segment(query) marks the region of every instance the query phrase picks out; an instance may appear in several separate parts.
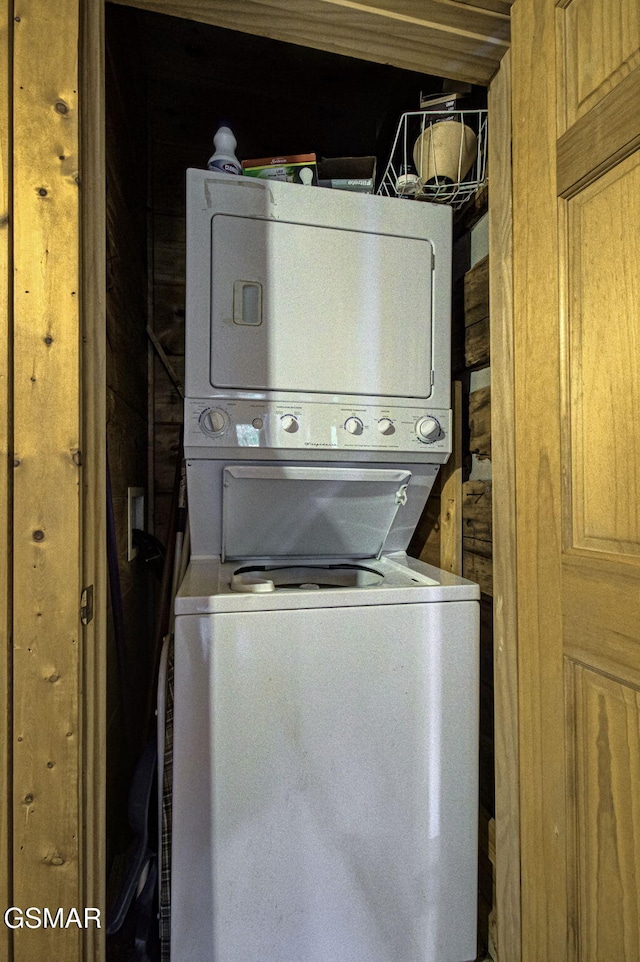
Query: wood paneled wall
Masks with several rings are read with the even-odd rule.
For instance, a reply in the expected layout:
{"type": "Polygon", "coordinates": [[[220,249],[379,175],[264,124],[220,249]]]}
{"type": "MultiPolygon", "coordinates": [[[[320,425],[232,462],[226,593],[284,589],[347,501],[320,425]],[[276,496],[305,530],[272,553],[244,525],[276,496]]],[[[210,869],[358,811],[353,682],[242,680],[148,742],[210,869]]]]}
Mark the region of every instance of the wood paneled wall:
{"type": "MultiPolygon", "coordinates": [[[[453,335],[452,348],[454,381],[453,402],[457,422],[453,456],[440,472],[435,486],[409,547],[409,552],[424,561],[454,571],[479,584],[481,591],[480,675],[480,856],[479,873],[480,905],[479,916],[481,940],[485,947],[494,949],[496,940],[495,930],[497,919],[492,913],[495,903],[495,821],[494,738],[493,549],[491,456],[491,389],[489,385],[473,386],[478,372],[484,372],[481,380],[487,380],[490,360],[489,256],[484,256],[453,283],[453,335]],[[452,516],[459,520],[457,539],[449,536],[452,516]]],[[[470,257],[470,229],[487,210],[487,195],[485,191],[459,215],[456,230],[458,259],[470,257]]]]}
{"type": "Polygon", "coordinates": [[[479,584],[481,593],[480,650],[480,709],[479,764],[480,825],[479,856],[480,934],[487,948],[493,947],[494,937],[489,928],[495,897],[494,846],[493,842],[495,806],[494,773],[493,602],[493,551],[491,453],[491,384],[476,386],[476,381],[487,381],[490,361],[489,342],[489,259],[486,255],[470,268],[464,276],[463,319],[454,328],[464,332],[464,346],[454,354],[464,356],[464,368],[457,372],[465,387],[463,409],[465,413],[465,451],[466,479],[462,484],[462,575],[479,584]],[[479,379],[477,372],[484,372],[479,379]]]}
{"type": "Polygon", "coordinates": [[[464,344],[456,354],[464,357],[464,368],[457,373],[465,386],[463,409],[465,413],[466,441],[464,458],[468,475],[462,486],[462,575],[479,584],[481,592],[480,651],[480,704],[479,771],[480,823],[479,856],[480,934],[487,948],[493,950],[495,942],[493,909],[495,904],[495,799],[493,598],[493,542],[491,456],[491,385],[483,383],[489,380],[490,353],[489,348],[490,319],[489,312],[489,257],[485,256],[472,266],[464,276],[464,313],[460,323],[453,326],[464,333],[464,344]]]}
{"type": "MultiPolygon", "coordinates": [[[[0,9],[0,545],[7,547],[0,548],[0,720],[0,783],[5,786],[0,803],[0,903],[6,906],[11,904],[10,807],[11,802],[10,739],[7,729],[11,705],[11,599],[9,546],[10,542],[11,485],[10,481],[11,427],[10,402],[12,394],[11,319],[11,285],[12,250],[10,226],[11,164],[10,114],[11,94],[11,75],[10,70],[12,38],[11,2],[4,0],[0,9]]],[[[0,926],[0,958],[9,959],[10,933],[6,926],[0,926]]]]}
{"type": "Polygon", "coordinates": [[[143,696],[150,683],[150,576],[139,557],[127,560],[128,510],[128,487],[141,487],[148,497],[147,448],[148,437],[147,252],[147,163],[146,82],[139,56],[135,24],[124,22],[120,8],[108,9],[106,57],[106,283],[107,287],[106,320],[107,437],[124,629],[124,655],[119,655],[112,620],[108,648],[107,748],[108,752],[108,822],[109,860],[126,830],[126,801],[132,765],[140,748],[143,696]]]}

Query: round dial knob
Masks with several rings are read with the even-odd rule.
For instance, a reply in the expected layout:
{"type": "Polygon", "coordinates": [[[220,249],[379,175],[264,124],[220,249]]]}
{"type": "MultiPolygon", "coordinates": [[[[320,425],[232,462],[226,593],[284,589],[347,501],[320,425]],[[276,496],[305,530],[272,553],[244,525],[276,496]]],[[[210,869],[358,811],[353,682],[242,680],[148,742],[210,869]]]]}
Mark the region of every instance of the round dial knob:
{"type": "Polygon", "coordinates": [[[378,429],[381,434],[386,435],[391,435],[395,432],[395,428],[392,420],[388,418],[383,418],[378,421],[378,429]]]}
{"type": "Polygon", "coordinates": [[[360,435],[363,430],[363,423],[359,418],[355,417],[349,417],[345,422],[344,426],[347,431],[348,432],[353,435],[360,435]]]}
{"type": "Polygon", "coordinates": [[[210,409],[204,413],[200,421],[202,429],[207,433],[213,435],[221,434],[226,428],[228,424],[228,417],[225,412],[219,409],[210,409]]]}
{"type": "Polygon", "coordinates": [[[437,439],[440,433],[441,428],[437,419],[431,416],[425,416],[418,420],[415,427],[416,433],[419,440],[427,443],[431,443],[437,439]]]}
{"type": "Polygon", "coordinates": [[[281,417],[281,425],[283,430],[289,433],[294,433],[298,431],[299,425],[296,417],[292,415],[286,415],[281,417]]]}

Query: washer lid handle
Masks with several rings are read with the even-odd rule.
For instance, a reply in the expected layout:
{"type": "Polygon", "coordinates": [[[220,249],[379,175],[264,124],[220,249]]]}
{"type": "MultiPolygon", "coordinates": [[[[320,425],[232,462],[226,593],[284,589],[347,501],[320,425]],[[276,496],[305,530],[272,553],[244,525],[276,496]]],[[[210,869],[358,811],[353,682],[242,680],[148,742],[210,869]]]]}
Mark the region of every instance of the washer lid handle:
{"type": "Polygon", "coordinates": [[[232,591],[251,593],[262,593],[273,592],[275,589],[274,581],[268,579],[262,578],[256,575],[239,573],[241,574],[233,574],[230,586],[232,591]]]}

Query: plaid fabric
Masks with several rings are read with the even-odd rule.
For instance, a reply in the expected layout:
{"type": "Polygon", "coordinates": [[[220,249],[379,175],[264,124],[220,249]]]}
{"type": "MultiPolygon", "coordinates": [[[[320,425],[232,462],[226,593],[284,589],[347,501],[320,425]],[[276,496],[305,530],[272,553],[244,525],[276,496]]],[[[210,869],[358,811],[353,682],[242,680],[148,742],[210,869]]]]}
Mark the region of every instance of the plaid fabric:
{"type": "Polygon", "coordinates": [[[161,949],[161,962],[169,962],[170,957],[171,867],[172,798],[173,748],[174,660],[174,649],[173,638],[171,636],[168,649],[166,679],[166,702],[164,760],[162,794],[162,850],[160,854],[160,877],[159,922],[161,949]]]}

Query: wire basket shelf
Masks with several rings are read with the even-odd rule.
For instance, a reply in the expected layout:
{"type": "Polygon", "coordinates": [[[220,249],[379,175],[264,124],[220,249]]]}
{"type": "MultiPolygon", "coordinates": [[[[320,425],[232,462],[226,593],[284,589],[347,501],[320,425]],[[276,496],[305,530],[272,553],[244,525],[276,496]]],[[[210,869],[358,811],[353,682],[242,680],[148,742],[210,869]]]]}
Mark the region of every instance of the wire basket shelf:
{"type": "Polygon", "coordinates": [[[424,110],[404,113],[399,122],[388,163],[377,191],[379,195],[443,203],[458,209],[485,184],[487,179],[487,109],[473,110],[433,111],[424,110]]]}

